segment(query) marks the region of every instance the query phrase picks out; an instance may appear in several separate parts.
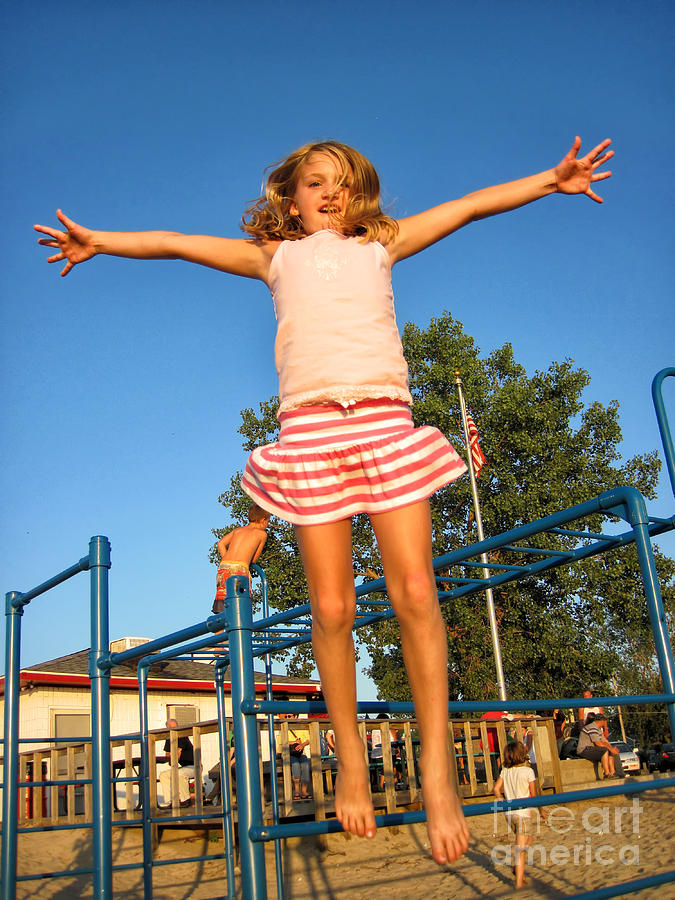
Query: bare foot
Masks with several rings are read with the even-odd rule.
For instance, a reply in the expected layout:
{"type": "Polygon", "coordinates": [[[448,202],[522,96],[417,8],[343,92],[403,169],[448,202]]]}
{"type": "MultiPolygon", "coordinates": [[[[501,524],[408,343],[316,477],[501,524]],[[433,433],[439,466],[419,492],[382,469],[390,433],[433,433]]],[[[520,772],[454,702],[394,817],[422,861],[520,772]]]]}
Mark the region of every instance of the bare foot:
{"type": "Polygon", "coordinates": [[[432,858],[440,865],[457,860],[468,848],[469,834],[459,800],[447,777],[439,777],[434,774],[432,769],[432,773],[423,777],[422,791],[427,819],[427,830],[431,845],[432,858]]]}
{"type": "Polygon", "coordinates": [[[356,758],[353,766],[346,762],[338,764],[338,771],[335,790],[335,803],[336,815],[344,830],[362,837],[374,838],[376,830],[373,807],[369,791],[369,777],[364,758],[361,756],[356,758]]]}

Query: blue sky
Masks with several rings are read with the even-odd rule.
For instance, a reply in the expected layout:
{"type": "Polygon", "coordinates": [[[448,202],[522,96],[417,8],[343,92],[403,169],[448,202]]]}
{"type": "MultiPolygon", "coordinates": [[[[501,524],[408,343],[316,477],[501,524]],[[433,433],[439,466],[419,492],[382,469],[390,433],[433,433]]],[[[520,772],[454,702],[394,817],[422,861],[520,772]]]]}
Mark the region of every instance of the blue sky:
{"type": "MultiPolygon", "coordinates": [[[[155,636],[204,618],[212,600],[215,571],[207,559],[212,527],[229,524],[216,498],[245,460],[238,433],[241,411],[276,393],[273,307],[263,285],[178,262],[140,262],[98,257],[61,280],[31,231],[34,222],[54,225],[57,206],[93,229],[134,230],[153,228],[236,236],[243,208],[259,194],[263,169],[304,141],[332,137],[355,145],[375,162],[392,215],[404,216],[481,187],[552,167],[580,134],[586,151],[606,136],[614,140],[613,178],[602,184],[603,207],[584,198],[555,196],[506,216],[475,224],[395,269],[398,319],[423,325],[448,308],[486,353],[508,340],[529,373],[568,356],[592,374],[587,401],[620,401],[624,456],[660,447],[649,392],[653,373],[675,362],[673,343],[672,162],[673,6],[668,2],[548,2],[416,3],[182,3],[121,0],[113,6],[76,2],[62,6],[6,4],[2,16],[5,110],[1,142],[5,225],[2,277],[2,591],[28,589],[85,555],[90,535],[105,534],[112,540],[111,635],[155,636]]],[[[30,604],[23,619],[23,664],[33,663],[89,646],[87,579],[83,577],[30,604]]],[[[672,514],[673,498],[665,475],[654,513],[672,514]]],[[[665,393],[672,413],[675,386],[669,378],[665,393]]],[[[674,555],[672,536],[661,545],[674,555]]],[[[364,681],[363,700],[375,696],[364,681]]]]}

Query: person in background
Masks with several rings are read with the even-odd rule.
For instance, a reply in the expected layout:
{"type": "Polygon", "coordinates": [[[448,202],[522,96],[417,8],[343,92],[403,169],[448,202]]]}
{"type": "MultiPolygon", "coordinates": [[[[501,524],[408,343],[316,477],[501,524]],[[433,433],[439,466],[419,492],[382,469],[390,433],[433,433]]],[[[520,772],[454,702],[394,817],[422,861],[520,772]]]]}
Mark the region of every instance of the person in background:
{"type": "Polygon", "coordinates": [[[586,723],[589,713],[593,713],[596,718],[596,722],[603,732],[605,739],[609,739],[608,727],[603,707],[596,705],[590,705],[593,695],[592,691],[588,688],[583,691],[583,696],[590,704],[579,709],[579,722],[582,729],[586,723]]]}
{"type": "Polygon", "coordinates": [[[605,778],[620,778],[624,777],[618,749],[607,741],[602,731],[596,722],[596,713],[590,712],[587,716],[585,725],[581,730],[577,747],[577,756],[593,762],[600,762],[602,767],[605,778]]]}
{"type": "Polygon", "coordinates": [[[523,717],[524,723],[524,736],[523,740],[528,753],[530,765],[537,777],[538,775],[536,753],[536,749],[534,741],[534,731],[537,726],[537,722],[541,717],[540,713],[523,717]]]}
{"type": "MultiPolygon", "coordinates": [[[[188,778],[195,776],[194,763],[194,749],[188,736],[178,737],[178,778],[180,807],[186,807],[191,804],[188,778]]],[[[164,806],[170,806],[172,802],[171,787],[172,771],[170,767],[160,773],[159,778],[164,799],[164,806]]],[[[176,719],[171,718],[166,721],[166,727],[170,729],[179,728],[176,719]]],[[[169,736],[164,743],[164,754],[170,754],[171,742],[169,736]]]]}
{"type": "MultiPolygon", "coordinates": [[[[310,789],[311,761],[308,748],[310,743],[310,737],[308,728],[294,726],[289,720],[288,735],[288,740],[293,788],[293,800],[300,801],[311,799],[310,789]]],[[[294,713],[279,713],[279,719],[295,720],[298,716],[294,713]]]]}
{"type": "Polygon", "coordinates": [[[554,710],[554,729],[558,756],[560,757],[561,748],[565,739],[564,732],[566,721],[565,714],[559,709],[554,710]]]}
{"type": "MultiPolygon", "coordinates": [[[[209,770],[208,775],[212,782],[211,788],[205,799],[206,801],[216,805],[221,802],[222,796],[221,765],[220,767],[220,760],[209,770]]],[[[230,775],[233,786],[236,780],[234,767],[235,761],[234,736],[232,732],[230,740],[230,745],[228,751],[228,761],[230,768],[230,775]]]]}
{"type": "Polygon", "coordinates": [[[235,574],[249,578],[249,592],[251,587],[250,565],[257,561],[265,545],[270,518],[269,514],[254,503],[249,508],[247,525],[233,529],[218,541],[217,547],[220,558],[216,581],[217,588],[212,610],[214,614],[222,613],[225,607],[226,585],[227,579],[235,574]]]}
{"type": "MultiPolygon", "coordinates": [[[[536,777],[529,763],[528,751],[522,742],[517,741],[507,744],[504,753],[504,764],[494,788],[494,794],[500,800],[512,801],[537,796],[536,777]]],[[[516,888],[520,889],[528,883],[524,873],[526,857],[525,848],[531,844],[532,836],[538,825],[538,811],[534,808],[507,810],[505,815],[510,828],[516,835],[516,849],[514,871],[516,879],[516,888]]],[[[546,821],[546,814],[542,808],[541,816],[546,821]]]]}

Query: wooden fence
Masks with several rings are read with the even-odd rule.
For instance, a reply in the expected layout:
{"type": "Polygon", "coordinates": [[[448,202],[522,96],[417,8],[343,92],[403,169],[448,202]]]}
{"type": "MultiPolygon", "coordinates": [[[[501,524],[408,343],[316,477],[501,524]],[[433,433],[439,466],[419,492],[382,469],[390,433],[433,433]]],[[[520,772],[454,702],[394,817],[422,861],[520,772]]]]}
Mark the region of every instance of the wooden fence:
{"type": "MultiPolygon", "coordinates": [[[[28,751],[20,754],[19,826],[41,827],[63,824],[84,824],[92,822],[91,747],[87,742],[28,751]]],[[[331,728],[328,719],[282,719],[275,728],[277,786],[280,818],[313,817],[320,821],[334,814],[334,792],[337,758],[327,750],[321,735],[331,728]],[[294,800],[288,730],[308,731],[311,779],[311,800],[294,800]]],[[[360,720],[359,729],[367,751],[373,801],[376,811],[389,813],[421,806],[421,781],[419,769],[419,737],[414,720],[383,720],[360,720]],[[372,753],[373,737],[377,747],[381,738],[381,756],[372,753]]],[[[450,720],[448,733],[454,780],[460,797],[466,799],[492,795],[494,779],[499,770],[504,747],[510,738],[524,739],[524,720],[450,720]],[[490,735],[495,749],[490,751],[490,735]]],[[[202,737],[218,732],[218,723],[214,720],[179,729],[161,729],[149,733],[149,757],[155,761],[150,774],[150,802],[152,816],[180,816],[178,781],[178,737],[189,736],[195,751],[191,816],[222,810],[220,801],[215,807],[205,802],[204,782],[207,775],[202,758],[202,737]],[[170,810],[157,808],[158,765],[172,766],[172,800],[170,810]],[[169,738],[170,754],[164,754],[164,742],[169,738]]],[[[137,735],[111,739],[113,778],[129,779],[111,784],[114,820],[133,820],[141,817],[140,744],[137,735]]],[[[563,790],[552,719],[527,719],[526,726],[532,729],[540,789],[563,790]]],[[[268,824],[272,819],[270,760],[261,748],[268,742],[267,721],[260,720],[259,733],[261,782],[263,786],[263,818],[268,824]]],[[[231,808],[236,819],[236,779],[230,779],[231,808]]],[[[231,733],[231,721],[227,721],[227,733],[231,733]]]]}

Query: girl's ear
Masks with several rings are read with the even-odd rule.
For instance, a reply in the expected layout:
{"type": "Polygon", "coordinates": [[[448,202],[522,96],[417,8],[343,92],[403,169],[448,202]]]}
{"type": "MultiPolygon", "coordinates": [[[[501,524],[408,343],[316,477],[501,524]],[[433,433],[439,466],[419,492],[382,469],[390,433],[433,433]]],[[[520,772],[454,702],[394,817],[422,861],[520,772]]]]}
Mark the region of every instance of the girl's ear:
{"type": "Polygon", "coordinates": [[[295,201],[291,201],[291,203],[289,209],[289,214],[292,216],[298,217],[299,215],[299,210],[296,204],[295,205],[295,201]]]}

